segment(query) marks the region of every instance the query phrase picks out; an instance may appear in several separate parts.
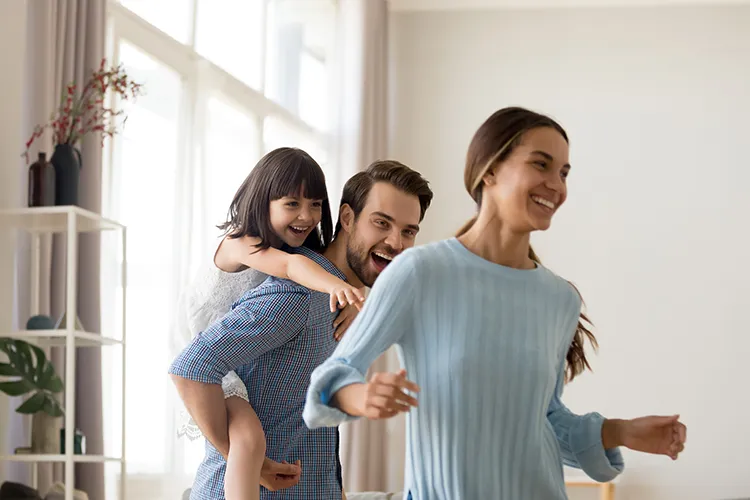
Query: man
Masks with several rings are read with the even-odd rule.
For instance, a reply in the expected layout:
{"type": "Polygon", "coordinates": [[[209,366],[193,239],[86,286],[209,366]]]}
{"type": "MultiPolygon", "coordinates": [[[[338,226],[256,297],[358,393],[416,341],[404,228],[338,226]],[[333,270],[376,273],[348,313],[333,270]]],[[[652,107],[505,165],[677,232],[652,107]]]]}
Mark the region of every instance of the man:
{"type": "MultiPolygon", "coordinates": [[[[210,418],[221,418],[221,413],[205,407],[213,401],[221,401],[221,378],[233,368],[247,387],[251,404],[258,416],[266,436],[266,455],[272,462],[301,462],[301,472],[296,485],[278,492],[261,491],[262,499],[280,498],[305,500],[341,498],[342,489],[337,449],[338,437],[336,428],[309,430],[301,417],[311,372],[332,353],[335,347],[328,296],[307,289],[289,281],[270,277],[261,285],[245,294],[227,315],[195,338],[190,345],[173,363],[170,372],[187,409],[202,429],[211,426],[210,418]]],[[[427,181],[416,172],[395,161],[379,161],[352,177],[345,185],[334,239],[322,256],[303,247],[292,250],[312,259],[331,273],[358,287],[372,285],[377,277],[395,256],[413,245],[421,222],[433,196],[427,181]]],[[[216,436],[204,432],[208,441],[206,456],[199,469],[191,495],[192,500],[224,499],[223,485],[226,463],[222,455],[228,447],[228,436],[216,436]]]]}

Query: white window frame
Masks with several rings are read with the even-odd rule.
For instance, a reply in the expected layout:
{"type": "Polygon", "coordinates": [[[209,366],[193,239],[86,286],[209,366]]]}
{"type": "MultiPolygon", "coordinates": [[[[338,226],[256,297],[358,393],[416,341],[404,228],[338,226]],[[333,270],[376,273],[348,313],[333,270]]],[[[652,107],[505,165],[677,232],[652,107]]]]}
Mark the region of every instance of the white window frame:
{"type": "MultiPolygon", "coordinates": [[[[331,143],[329,133],[318,130],[281,105],[265,96],[268,11],[269,0],[263,1],[263,15],[265,20],[261,37],[260,88],[254,89],[198,53],[195,49],[195,39],[196,27],[195,16],[198,0],[191,0],[191,32],[187,43],[181,43],[165,33],[115,0],[107,0],[107,57],[111,64],[120,65],[119,45],[121,41],[125,41],[166,66],[182,77],[184,98],[181,108],[186,115],[181,119],[178,135],[181,146],[179,163],[187,168],[194,168],[203,162],[192,157],[195,143],[205,144],[205,135],[203,126],[207,100],[213,91],[229,100],[240,109],[244,110],[257,121],[257,150],[262,155],[265,151],[264,121],[268,116],[281,120],[287,126],[323,149],[328,150],[331,143]]],[[[116,185],[117,172],[112,170],[115,164],[115,149],[108,140],[104,154],[102,177],[103,213],[111,213],[117,196],[116,185]]],[[[145,491],[161,491],[165,486],[162,473],[146,474],[128,474],[126,479],[130,486],[127,497],[132,500],[145,491]]],[[[172,453],[169,447],[174,445],[174,440],[166,436],[168,453],[167,474],[174,478],[182,476],[183,463],[179,453],[172,453]]]]}

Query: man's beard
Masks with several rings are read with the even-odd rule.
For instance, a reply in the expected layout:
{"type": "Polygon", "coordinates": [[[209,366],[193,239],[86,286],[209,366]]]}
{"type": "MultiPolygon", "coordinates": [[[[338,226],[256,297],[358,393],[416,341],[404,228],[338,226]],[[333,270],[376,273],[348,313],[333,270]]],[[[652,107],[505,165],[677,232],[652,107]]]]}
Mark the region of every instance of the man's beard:
{"type": "Polygon", "coordinates": [[[358,246],[355,246],[355,234],[351,234],[347,245],[346,252],[347,264],[361,282],[370,289],[373,286],[374,282],[377,277],[377,274],[368,269],[369,251],[363,250],[358,246]]]}

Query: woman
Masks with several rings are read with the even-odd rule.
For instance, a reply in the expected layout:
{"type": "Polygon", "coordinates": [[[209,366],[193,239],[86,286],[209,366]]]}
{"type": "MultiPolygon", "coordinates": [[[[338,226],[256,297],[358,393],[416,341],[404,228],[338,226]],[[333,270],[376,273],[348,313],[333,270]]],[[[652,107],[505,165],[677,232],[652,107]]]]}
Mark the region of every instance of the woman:
{"type": "Polygon", "coordinates": [[[562,463],[580,468],[597,481],[611,480],[624,469],[618,446],[676,457],[684,446],[686,429],[676,416],[617,420],[607,419],[596,413],[579,416],[571,413],[560,401],[563,385],[588,366],[583,341],[595,341],[581,313],[582,300],[573,286],[542,266],[530,246],[530,233],[550,228],[553,216],[566,199],[569,169],[567,135],[560,125],[548,117],[520,108],[505,108],[491,115],[475,134],[468,151],[464,181],[478,208],[478,214],[453,238],[406,251],[383,272],[360,315],[332,356],[313,373],[303,417],[309,427],[332,426],[356,417],[385,418],[407,411],[406,490],[412,500],[534,499],[557,500],[566,499],[562,463]],[[392,344],[398,344],[403,370],[395,374],[375,374],[368,384],[363,377],[371,363],[392,344]]]}

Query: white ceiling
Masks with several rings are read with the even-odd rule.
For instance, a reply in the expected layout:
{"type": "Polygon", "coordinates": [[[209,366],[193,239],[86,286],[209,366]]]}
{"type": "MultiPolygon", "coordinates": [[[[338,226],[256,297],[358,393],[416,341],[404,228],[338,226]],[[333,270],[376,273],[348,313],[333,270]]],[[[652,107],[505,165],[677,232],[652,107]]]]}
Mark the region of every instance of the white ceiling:
{"type": "Polygon", "coordinates": [[[651,6],[698,5],[734,5],[743,4],[750,5],[750,0],[389,0],[391,11],[414,11],[492,9],[519,9],[542,8],[600,7],[651,6]]]}

